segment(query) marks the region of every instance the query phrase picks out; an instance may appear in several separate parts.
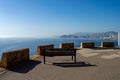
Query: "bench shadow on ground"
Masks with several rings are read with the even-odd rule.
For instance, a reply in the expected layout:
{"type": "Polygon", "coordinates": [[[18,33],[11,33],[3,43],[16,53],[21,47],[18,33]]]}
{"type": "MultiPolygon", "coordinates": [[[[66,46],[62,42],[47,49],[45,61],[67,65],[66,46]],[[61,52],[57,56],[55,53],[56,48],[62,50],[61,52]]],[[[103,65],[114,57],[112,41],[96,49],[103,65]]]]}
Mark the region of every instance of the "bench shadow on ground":
{"type": "Polygon", "coordinates": [[[18,66],[11,67],[7,69],[10,71],[21,73],[26,73],[33,69],[34,67],[41,63],[41,61],[33,60],[29,60],[27,61],[26,61],[17,65],[18,66]]]}
{"type": "Polygon", "coordinates": [[[60,63],[62,62],[56,63],[54,61],[53,65],[63,67],[67,67],[65,68],[70,67],[85,67],[98,66],[90,63],[84,62],[80,61],[82,62],[75,62],[77,63],[72,62],[68,62],[60,63]]]}

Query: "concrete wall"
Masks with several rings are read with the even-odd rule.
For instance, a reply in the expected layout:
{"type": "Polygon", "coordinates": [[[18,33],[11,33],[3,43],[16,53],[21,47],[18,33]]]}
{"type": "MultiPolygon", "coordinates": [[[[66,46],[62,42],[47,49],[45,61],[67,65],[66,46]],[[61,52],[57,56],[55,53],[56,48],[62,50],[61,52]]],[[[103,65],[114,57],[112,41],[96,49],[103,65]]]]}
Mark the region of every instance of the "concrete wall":
{"type": "Polygon", "coordinates": [[[101,42],[101,47],[114,47],[114,42],[101,42]]]}
{"type": "Polygon", "coordinates": [[[72,43],[60,43],[59,48],[74,48],[74,43],[70,42],[72,43]]]}
{"type": "Polygon", "coordinates": [[[3,51],[2,58],[0,64],[1,67],[7,68],[15,65],[18,64],[23,61],[28,60],[29,60],[29,48],[26,48],[22,49],[12,51],[4,52],[3,51]]]}
{"type": "Polygon", "coordinates": [[[52,44],[48,45],[41,45],[37,47],[36,55],[41,55],[43,53],[44,49],[50,49],[54,48],[54,45],[52,44]]]}
{"type": "Polygon", "coordinates": [[[80,48],[94,48],[95,47],[95,43],[93,42],[81,42],[81,44],[80,48]]]}

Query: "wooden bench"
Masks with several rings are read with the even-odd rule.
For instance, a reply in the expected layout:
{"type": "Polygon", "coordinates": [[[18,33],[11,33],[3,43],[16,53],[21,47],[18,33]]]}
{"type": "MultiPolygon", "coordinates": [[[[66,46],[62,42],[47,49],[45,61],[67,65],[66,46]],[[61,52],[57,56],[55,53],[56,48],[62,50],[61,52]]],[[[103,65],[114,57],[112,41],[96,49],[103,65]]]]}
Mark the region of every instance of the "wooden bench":
{"type": "Polygon", "coordinates": [[[45,57],[47,56],[48,57],[61,56],[72,56],[72,61],[74,56],[74,61],[76,64],[76,49],[65,49],[55,48],[53,49],[44,49],[44,53],[41,55],[43,55],[44,65],[46,61],[45,57]]]}

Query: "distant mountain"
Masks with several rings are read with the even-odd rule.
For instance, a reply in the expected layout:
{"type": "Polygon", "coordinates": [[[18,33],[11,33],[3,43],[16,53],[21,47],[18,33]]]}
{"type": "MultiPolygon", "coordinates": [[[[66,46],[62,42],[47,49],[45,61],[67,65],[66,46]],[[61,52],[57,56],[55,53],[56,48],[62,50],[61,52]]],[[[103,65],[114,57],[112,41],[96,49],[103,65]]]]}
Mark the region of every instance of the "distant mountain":
{"type": "Polygon", "coordinates": [[[73,35],[80,36],[84,36],[89,34],[90,35],[94,33],[90,32],[85,32],[87,33],[83,32],[79,32],[71,34],[73,35]]]}
{"type": "Polygon", "coordinates": [[[118,39],[118,32],[112,31],[108,31],[108,32],[94,33],[90,32],[92,33],[88,32],[90,33],[85,32],[87,33],[80,32],[66,35],[59,36],[62,38],[88,38],[101,39],[118,39]]]}

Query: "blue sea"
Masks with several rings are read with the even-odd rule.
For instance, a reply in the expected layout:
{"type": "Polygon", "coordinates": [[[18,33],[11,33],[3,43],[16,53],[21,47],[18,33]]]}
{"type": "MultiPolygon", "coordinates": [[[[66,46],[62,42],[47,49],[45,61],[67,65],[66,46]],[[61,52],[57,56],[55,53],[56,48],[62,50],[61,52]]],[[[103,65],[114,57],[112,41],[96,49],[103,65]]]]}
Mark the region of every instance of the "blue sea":
{"type": "Polygon", "coordinates": [[[30,50],[30,55],[34,55],[36,52],[37,46],[47,44],[54,44],[55,49],[56,48],[59,48],[59,44],[62,42],[74,42],[75,46],[74,44],[75,47],[80,47],[80,43],[83,42],[92,42],[90,41],[95,42],[95,46],[100,46],[100,43],[104,41],[114,41],[115,42],[115,46],[119,45],[118,44],[118,41],[116,40],[109,40],[95,39],[87,39],[73,38],[40,38],[42,39],[34,38],[0,38],[0,59],[1,57],[3,52],[11,50],[14,50],[24,48],[29,48],[30,50]]]}

